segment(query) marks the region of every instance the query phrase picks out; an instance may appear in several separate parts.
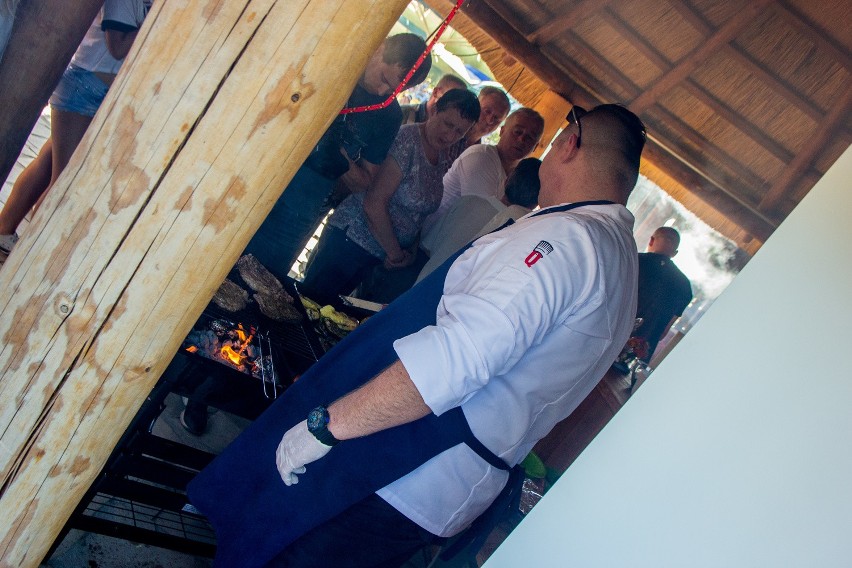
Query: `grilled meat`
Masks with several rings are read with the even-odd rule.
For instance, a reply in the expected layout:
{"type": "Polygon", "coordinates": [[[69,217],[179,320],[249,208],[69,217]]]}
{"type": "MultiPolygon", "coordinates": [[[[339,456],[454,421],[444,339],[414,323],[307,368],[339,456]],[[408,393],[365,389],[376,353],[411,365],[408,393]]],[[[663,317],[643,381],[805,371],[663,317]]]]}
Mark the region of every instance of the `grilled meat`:
{"type": "Polygon", "coordinates": [[[213,298],[213,302],[221,308],[229,312],[236,312],[245,309],[249,301],[249,296],[248,292],[229,279],[226,279],[220,286],[213,298]]]}
{"type": "MultiPolygon", "coordinates": [[[[241,277],[249,287],[257,293],[265,295],[273,296],[284,292],[282,283],[251,254],[245,254],[237,261],[236,266],[241,277]]],[[[292,303],[293,299],[287,294],[287,302],[292,303]]]]}

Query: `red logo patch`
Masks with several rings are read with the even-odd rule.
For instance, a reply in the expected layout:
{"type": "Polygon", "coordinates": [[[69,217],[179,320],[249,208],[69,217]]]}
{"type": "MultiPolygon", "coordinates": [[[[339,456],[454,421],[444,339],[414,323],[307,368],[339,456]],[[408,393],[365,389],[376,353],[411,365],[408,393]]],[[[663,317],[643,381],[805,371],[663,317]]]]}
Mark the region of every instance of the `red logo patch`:
{"type": "Polygon", "coordinates": [[[531,253],[525,258],[525,263],[528,267],[532,267],[537,262],[546,255],[551,253],[553,249],[552,245],[546,241],[540,241],[531,253]]]}

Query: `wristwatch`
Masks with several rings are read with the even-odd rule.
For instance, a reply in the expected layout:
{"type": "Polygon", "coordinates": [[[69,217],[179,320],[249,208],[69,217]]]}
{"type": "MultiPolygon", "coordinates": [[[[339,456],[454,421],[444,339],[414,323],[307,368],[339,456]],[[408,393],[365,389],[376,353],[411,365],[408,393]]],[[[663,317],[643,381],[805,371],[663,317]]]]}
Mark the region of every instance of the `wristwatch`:
{"type": "Polygon", "coordinates": [[[326,407],[319,406],[310,411],[307,418],[307,428],[322,444],[329,446],[333,446],[341,441],[336,439],[328,429],[328,425],[330,420],[330,416],[326,407]]]}

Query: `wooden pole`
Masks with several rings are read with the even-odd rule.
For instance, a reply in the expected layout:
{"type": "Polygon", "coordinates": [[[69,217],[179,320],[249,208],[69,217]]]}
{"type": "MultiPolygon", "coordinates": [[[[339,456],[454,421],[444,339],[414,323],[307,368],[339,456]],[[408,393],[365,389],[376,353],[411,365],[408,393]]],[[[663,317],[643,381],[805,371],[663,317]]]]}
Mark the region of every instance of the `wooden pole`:
{"type": "Polygon", "coordinates": [[[537,104],[533,107],[544,119],[545,125],[541,140],[529,157],[541,158],[544,152],[559,130],[567,125],[566,116],[572,105],[556,92],[549,90],[543,93],[537,104]]]}
{"type": "Polygon", "coordinates": [[[173,0],[155,3],[120,74],[71,161],[0,273],[0,475],[0,566],[37,565],[210,298],[301,163],[346,100],[367,61],[409,0],[233,0],[229,1],[173,0]]]}
{"type": "Polygon", "coordinates": [[[7,178],[41,112],[85,33],[96,16],[104,0],[75,0],[72,8],[66,0],[21,0],[17,9],[13,31],[6,49],[0,61],[0,183],[7,178]]]}

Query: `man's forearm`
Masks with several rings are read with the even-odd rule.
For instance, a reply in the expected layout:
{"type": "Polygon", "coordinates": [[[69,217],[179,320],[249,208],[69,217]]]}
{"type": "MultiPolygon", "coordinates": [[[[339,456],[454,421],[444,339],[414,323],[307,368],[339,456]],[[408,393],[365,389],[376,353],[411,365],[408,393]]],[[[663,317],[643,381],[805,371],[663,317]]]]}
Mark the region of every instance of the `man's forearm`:
{"type": "Polygon", "coordinates": [[[343,440],[365,436],[386,429],[413,421],[429,414],[431,410],[425,403],[401,361],[397,361],[363,386],[333,403],[328,409],[330,417],[329,429],[336,439],[343,440]]]}

